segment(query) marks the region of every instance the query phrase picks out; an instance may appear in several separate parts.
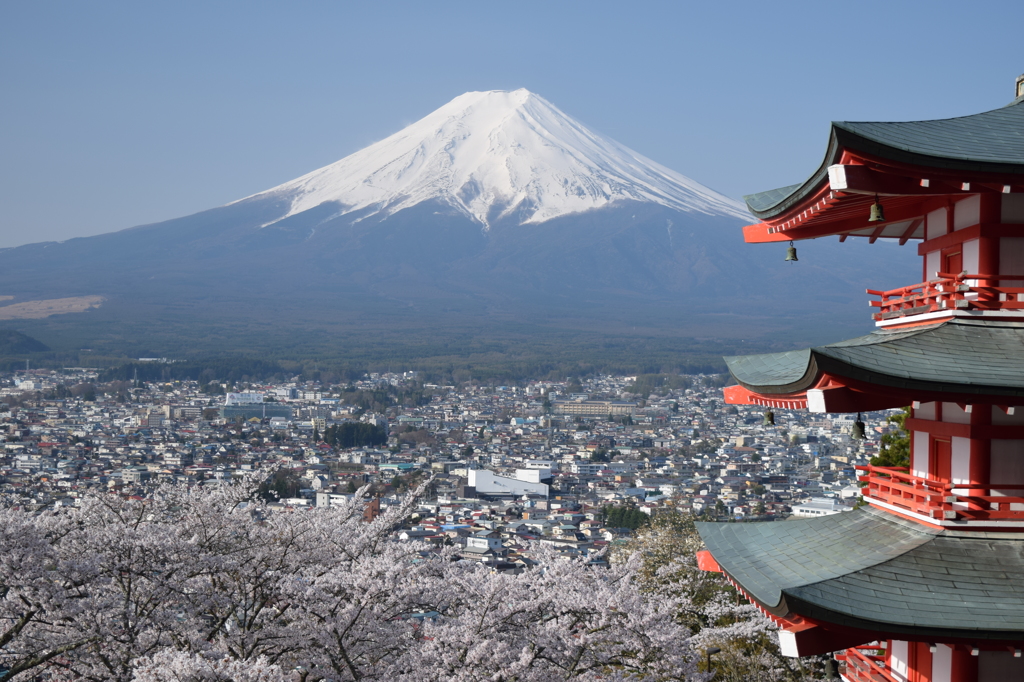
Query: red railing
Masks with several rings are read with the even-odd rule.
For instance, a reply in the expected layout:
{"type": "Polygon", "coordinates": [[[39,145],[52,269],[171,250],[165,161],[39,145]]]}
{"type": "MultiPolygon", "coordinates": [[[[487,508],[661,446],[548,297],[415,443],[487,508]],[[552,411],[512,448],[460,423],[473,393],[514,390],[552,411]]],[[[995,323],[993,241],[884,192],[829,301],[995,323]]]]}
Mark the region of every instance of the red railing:
{"type": "Polygon", "coordinates": [[[945,310],[961,309],[966,310],[1024,310],[1024,286],[997,286],[998,282],[1009,281],[1024,282],[1024,275],[953,274],[947,273],[938,273],[939,278],[921,283],[886,291],[866,290],[869,295],[880,297],[881,301],[870,301],[869,305],[881,309],[872,316],[876,321],[945,310]]]}
{"type": "Polygon", "coordinates": [[[841,673],[843,677],[851,682],[900,682],[889,671],[885,661],[885,656],[878,653],[881,649],[877,646],[865,645],[848,649],[841,653],[836,654],[835,657],[843,666],[841,673]]]}
{"type": "Polygon", "coordinates": [[[883,467],[868,465],[859,465],[855,468],[866,473],[858,479],[867,484],[862,491],[863,497],[887,503],[914,513],[941,520],[1016,521],[1024,520],[1024,497],[1006,495],[1004,491],[1024,491],[1024,485],[954,483],[911,475],[906,467],[883,467]],[[1011,507],[1016,504],[1022,507],[1017,509],[1011,507]]]}

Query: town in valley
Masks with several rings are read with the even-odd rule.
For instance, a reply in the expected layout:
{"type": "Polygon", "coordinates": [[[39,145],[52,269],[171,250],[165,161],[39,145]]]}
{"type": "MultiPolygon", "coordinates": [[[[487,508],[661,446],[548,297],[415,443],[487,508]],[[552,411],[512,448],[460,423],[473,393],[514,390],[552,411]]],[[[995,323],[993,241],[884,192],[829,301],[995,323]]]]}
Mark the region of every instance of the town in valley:
{"type": "Polygon", "coordinates": [[[34,510],[74,505],[84,496],[98,494],[146,497],[161,483],[216,487],[265,467],[276,469],[265,490],[274,509],[295,513],[341,503],[365,487],[369,505],[392,505],[421,484],[426,486],[419,511],[395,536],[462,547],[462,555],[500,569],[516,569],[531,541],[539,541],[572,555],[590,555],[627,536],[657,514],[673,510],[715,520],[777,520],[842,513],[855,507],[860,499],[856,468],[877,454],[881,435],[897,427],[887,419],[894,411],[855,415],[832,415],[724,404],[721,375],[597,376],[569,381],[531,381],[519,386],[447,385],[425,383],[417,372],[366,374],[360,380],[334,385],[299,378],[283,383],[101,381],[97,369],[22,370],[2,376],[0,491],[12,503],[34,510]]]}

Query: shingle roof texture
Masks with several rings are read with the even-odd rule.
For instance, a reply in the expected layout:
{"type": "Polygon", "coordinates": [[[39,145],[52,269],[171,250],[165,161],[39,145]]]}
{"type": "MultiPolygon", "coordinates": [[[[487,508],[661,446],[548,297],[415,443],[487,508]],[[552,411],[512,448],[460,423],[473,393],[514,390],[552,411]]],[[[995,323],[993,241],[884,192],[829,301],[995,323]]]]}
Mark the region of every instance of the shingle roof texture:
{"type": "Polygon", "coordinates": [[[834,122],[833,126],[896,149],[929,156],[978,162],[1008,164],[1024,164],[1024,106],[1017,102],[999,109],[972,115],[947,119],[905,122],[834,122]]]}
{"type": "Polygon", "coordinates": [[[787,197],[794,193],[804,183],[797,183],[792,185],[745,196],[744,199],[750,209],[756,211],[760,211],[768,209],[776,205],[787,197]]]}
{"type": "Polygon", "coordinates": [[[784,601],[802,615],[854,626],[873,624],[903,632],[954,633],[965,630],[980,638],[1019,638],[1024,636],[1024,539],[999,534],[934,531],[876,510],[864,508],[827,517],[771,523],[700,523],[697,528],[714,558],[750,595],[769,608],[776,608],[784,601]]]}
{"type": "Polygon", "coordinates": [[[1019,174],[1024,172],[1024,96],[1001,108],[972,115],[947,119],[903,122],[833,122],[828,149],[822,165],[804,182],[745,196],[748,207],[757,217],[767,218],[791,206],[799,195],[811,192],[824,181],[828,164],[837,163],[842,148],[851,148],[908,163],[943,168],[954,168],[1019,174]]]}
{"type": "Polygon", "coordinates": [[[781,394],[801,391],[813,385],[822,371],[891,387],[925,389],[950,392],[1007,395],[1024,395],[1024,323],[992,322],[954,319],[940,324],[900,331],[879,330],[862,337],[804,350],[770,354],[726,357],[726,362],[734,377],[746,388],[763,394],[781,394]]]}

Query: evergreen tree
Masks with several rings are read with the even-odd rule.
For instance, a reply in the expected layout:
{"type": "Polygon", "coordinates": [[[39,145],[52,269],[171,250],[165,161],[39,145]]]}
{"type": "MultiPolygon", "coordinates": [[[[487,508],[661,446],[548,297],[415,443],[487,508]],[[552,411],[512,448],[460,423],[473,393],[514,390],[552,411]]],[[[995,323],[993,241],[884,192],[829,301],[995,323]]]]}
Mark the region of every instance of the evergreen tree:
{"type": "Polygon", "coordinates": [[[887,419],[887,423],[897,425],[897,429],[891,430],[881,437],[879,454],[870,460],[870,465],[888,467],[910,467],[910,435],[905,425],[906,420],[910,414],[910,408],[903,408],[899,414],[890,415],[887,419]]]}

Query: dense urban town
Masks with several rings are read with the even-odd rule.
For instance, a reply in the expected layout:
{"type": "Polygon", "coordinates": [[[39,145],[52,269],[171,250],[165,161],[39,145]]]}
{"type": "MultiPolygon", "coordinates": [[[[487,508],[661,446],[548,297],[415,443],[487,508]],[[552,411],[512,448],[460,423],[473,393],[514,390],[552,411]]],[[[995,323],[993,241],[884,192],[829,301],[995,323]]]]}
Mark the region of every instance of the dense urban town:
{"type": "Polygon", "coordinates": [[[855,438],[856,417],[732,406],[723,402],[721,377],[653,375],[593,378],[567,382],[535,381],[523,386],[436,385],[419,381],[416,372],[371,374],[344,386],[297,381],[276,385],[135,381],[99,383],[95,369],[22,370],[3,377],[0,401],[4,450],[0,462],[0,492],[27,509],[75,505],[78,498],[95,492],[144,497],[158,484],[218,485],[264,466],[279,467],[266,486],[274,508],[292,511],[339,503],[370,484],[372,509],[396,503],[402,494],[429,480],[417,522],[400,531],[401,539],[414,538],[464,547],[464,556],[499,567],[515,560],[517,540],[536,539],[570,553],[587,553],[625,536],[661,510],[672,509],[716,519],[780,519],[842,513],[860,500],[855,468],[877,453],[879,437],[890,427],[883,412],[863,415],[866,438],[855,438]]]}

